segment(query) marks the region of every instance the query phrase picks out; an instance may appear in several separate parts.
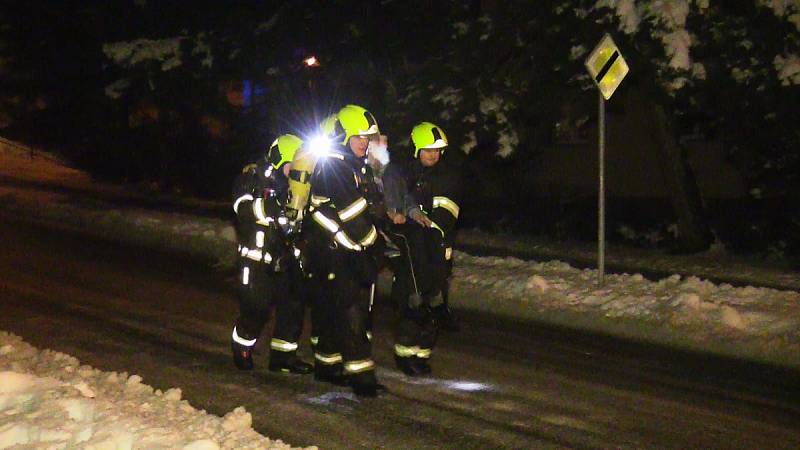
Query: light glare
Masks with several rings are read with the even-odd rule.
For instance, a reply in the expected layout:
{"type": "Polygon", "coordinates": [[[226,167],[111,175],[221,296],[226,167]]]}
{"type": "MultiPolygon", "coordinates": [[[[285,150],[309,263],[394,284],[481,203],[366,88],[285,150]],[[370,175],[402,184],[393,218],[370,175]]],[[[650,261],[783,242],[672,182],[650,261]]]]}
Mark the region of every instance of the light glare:
{"type": "Polygon", "coordinates": [[[321,155],[327,153],[331,147],[330,140],[321,135],[316,137],[312,138],[309,144],[309,148],[311,152],[317,155],[321,155]]]}
{"type": "Polygon", "coordinates": [[[458,381],[454,381],[449,383],[448,387],[455,390],[466,391],[470,392],[483,391],[487,391],[491,390],[490,386],[486,384],[475,382],[458,381]]]}

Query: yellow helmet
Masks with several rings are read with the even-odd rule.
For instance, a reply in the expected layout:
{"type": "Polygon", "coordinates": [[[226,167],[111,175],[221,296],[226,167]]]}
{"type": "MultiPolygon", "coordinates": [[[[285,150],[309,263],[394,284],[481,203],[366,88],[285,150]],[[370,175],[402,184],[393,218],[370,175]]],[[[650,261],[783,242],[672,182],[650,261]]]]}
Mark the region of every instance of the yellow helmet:
{"type": "Polygon", "coordinates": [[[351,137],[355,135],[360,136],[365,136],[374,135],[379,133],[378,125],[374,117],[369,111],[358,105],[348,104],[339,111],[337,115],[338,123],[344,132],[344,138],[341,145],[346,145],[351,137]]]}
{"type": "Polygon", "coordinates": [[[442,153],[448,144],[448,140],[443,130],[438,126],[429,122],[421,122],[412,129],[411,138],[415,148],[413,157],[418,158],[420,149],[442,149],[442,153]]]}
{"type": "Polygon", "coordinates": [[[275,139],[275,140],[271,145],[267,155],[267,159],[275,169],[278,169],[285,164],[292,161],[297,150],[303,145],[303,141],[297,136],[290,134],[284,134],[275,139]]]}
{"type": "Polygon", "coordinates": [[[330,138],[334,138],[338,134],[337,131],[342,131],[338,121],[338,114],[331,114],[322,121],[319,126],[320,130],[325,137],[330,138]],[[339,130],[336,129],[338,125],[339,130]]]}

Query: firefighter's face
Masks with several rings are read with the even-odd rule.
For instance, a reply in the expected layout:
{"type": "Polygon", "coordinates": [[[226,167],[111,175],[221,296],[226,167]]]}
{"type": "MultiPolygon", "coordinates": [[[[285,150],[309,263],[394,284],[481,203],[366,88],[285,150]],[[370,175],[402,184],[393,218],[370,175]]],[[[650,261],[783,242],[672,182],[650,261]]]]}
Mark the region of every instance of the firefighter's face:
{"type": "Polygon", "coordinates": [[[350,147],[353,152],[357,157],[362,158],[366,156],[367,150],[369,145],[370,137],[368,136],[364,136],[354,135],[349,139],[350,147]]]}
{"type": "Polygon", "coordinates": [[[441,153],[440,149],[420,149],[419,158],[422,165],[426,167],[431,167],[438,163],[441,153]]]}
{"type": "Polygon", "coordinates": [[[282,169],[284,175],[288,178],[290,170],[291,170],[292,163],[291,162],[287,162],[289,163],[284,164],[281,169],[282,169]]]}

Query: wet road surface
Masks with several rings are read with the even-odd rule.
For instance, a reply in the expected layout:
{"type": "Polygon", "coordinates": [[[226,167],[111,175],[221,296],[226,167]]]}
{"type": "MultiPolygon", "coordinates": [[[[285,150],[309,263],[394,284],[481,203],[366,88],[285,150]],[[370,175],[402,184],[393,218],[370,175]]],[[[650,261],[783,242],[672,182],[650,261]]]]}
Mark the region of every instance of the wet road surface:
{"type": "MultiPolygon", "coordinates": [[[[392,307],[379,303],[374,345],[380,378],[390,392],[379,399],[358,400],[347,389],[314,382],[312,378],[266,372],[266,346],[260,345],[255,372],[238,372],[231,363],[229,353],[230,326],[237,312],[232,275],[215,269],[206,261],[90,237],[75,232],[25,224],[4,216],[0,222],[0,329],[16,333],[34,345],[66,352],[99,369],[140,374],[146,383],[163,390],[178,385],[193,406],[221,415],[242,404],[253,414],[254,427],[265,435],[295,445],[318,445],[322,448],[474,449],[497,448],[741,448],[800,448],[800,377],[797,372],[775,367],[691,353],[536,323],[461,312],[462,331],[443,335],[433,358],[434,377],[411,379],[394,369],[391,352],[392,307]]],[[[300,353],[311,359],[305,338],[300,353]]]]}

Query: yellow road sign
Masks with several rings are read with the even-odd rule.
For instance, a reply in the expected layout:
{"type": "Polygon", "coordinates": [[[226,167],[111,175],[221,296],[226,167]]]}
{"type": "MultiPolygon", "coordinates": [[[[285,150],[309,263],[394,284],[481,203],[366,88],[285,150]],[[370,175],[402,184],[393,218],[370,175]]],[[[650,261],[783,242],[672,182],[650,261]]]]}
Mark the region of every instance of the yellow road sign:
{"type": "Polygon", "coordinates": [[[601,40],[585,61],[585,66],[591,75],[593,80],[606,100],[610,99],[615,91],[629,71],[629,67],[609,34],[605,34],[601,40]]]}

